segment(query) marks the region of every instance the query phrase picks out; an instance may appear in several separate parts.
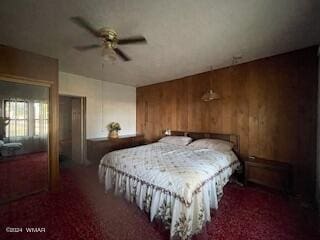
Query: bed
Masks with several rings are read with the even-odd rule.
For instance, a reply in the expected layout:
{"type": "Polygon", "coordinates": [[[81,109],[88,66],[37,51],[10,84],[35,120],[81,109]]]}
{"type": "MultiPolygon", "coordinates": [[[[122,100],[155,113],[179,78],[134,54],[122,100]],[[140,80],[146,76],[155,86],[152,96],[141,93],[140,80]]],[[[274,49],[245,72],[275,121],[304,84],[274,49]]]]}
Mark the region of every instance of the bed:
{"type": "Polygon", "coordinates": [[[99,167],[99,177],[101,182],[105,184],[105,191],[113,190],[116,195],[124,196],[128,201],[133,202],[142,210],[148,213],[151,221],[158,220],[162,222],[166,228],[170,229],[170,239],[187,239],[201,231],[205,223],[211,220],[210,209],[218,209],[218,202],[222,195],[224,186],[228,182],[230,177],[240,165],[237,155],[239,152],[239,140],[238,136],[230,134],[196,133],[189,133],[174,131],[170,134],[177,136],[189,136],[193,139],[211,138],[225,140],[233,143],[233,150],[227,151],[217,151],[206,149],[190,147],[158,142],[133,148],[125,149],[108,153],[101,160],[99,167]]]}

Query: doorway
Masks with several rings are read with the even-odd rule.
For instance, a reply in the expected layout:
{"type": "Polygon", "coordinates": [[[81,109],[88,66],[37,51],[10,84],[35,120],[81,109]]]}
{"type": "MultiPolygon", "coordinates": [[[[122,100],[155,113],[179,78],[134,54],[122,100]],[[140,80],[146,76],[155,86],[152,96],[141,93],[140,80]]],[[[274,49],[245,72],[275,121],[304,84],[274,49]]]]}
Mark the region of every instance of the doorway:
{"type": "Polygon", "coordinates": [[[66,168],[70,167],[74,165],[86,165],[88,162],[86,158],[85,127],[85,114],[86,98],[84,97],[61,95],[59,97],[59,124],[60,128],[59,135],[59,159],[61,168],[66,168]]]}

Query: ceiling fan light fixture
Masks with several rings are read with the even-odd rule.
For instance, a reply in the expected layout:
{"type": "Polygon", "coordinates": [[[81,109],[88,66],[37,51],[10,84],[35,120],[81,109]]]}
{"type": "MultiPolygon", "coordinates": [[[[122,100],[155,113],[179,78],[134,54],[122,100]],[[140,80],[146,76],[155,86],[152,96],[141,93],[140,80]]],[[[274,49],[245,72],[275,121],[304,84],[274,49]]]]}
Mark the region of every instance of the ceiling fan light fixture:
{"type": "Polygon", "coordinates": [[[117,56],[115,52],[112,48],[106,47],[105,46],[102,50],[102,55],[104,60],[108,60],[112,62],[115,62],[117,60],[117,56]]]}
{"type": "MultiPolygon", "coordinates": [[[[123,38],[119,38],[119,37],[116,31],[110,28],[105,27],[98,30],[91,25],[87,20],[79,16],[75,16],[70,18],[71,21],[91,34],[96,37],[103,40],[102,47],[102,56],[111,60],[111,61],[115,61],[117,57],[126,62],[132,59],[124,52],[118,48],[118,45],[139,44],[146,44],[147,40],[143,36],[139,35],[123,38]]],[[[90,45],[73,47],[80,51],[85,51],[97,48],[101,46],[98,44],[92,44],[90,45]]]]}
{"type": "Polygon", "coordinates": [[[201,99],[206,102],[214,100],[216,100],[220,99],[220,98],[219,94],[218,94],[211,89],[210,90],[203,94],[203,97],[202,95],[201,99]]]}

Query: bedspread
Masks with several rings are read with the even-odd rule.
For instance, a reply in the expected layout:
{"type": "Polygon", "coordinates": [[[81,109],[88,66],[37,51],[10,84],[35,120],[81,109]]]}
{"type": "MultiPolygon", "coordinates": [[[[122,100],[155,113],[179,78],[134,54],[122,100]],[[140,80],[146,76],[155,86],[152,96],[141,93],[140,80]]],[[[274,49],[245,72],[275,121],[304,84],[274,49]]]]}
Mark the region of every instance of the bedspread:
{"type": "Polygon", "coordinates": [[[224,152],[219,152],[206,149],[197,149],[186,146],[180,146],[159,142],[143,146],[116,151],[109,153],[102,158],[99,167],[99,173],[100,181],[105,183],[105,190],[114,189],[116,195],[124,195],[126,199],[137,204],[139,208],[150,214],[150,220],[159,219],[170,231],[171,238],[189,239],[192,235],[201,231],[203,224],[211,219],[210,212],[210,208],[218,209],[218,200],[222,194],[223,187],[228,181],[234,170],[239,166],[239,162],[236,156],[232,151],[224,152]]]}

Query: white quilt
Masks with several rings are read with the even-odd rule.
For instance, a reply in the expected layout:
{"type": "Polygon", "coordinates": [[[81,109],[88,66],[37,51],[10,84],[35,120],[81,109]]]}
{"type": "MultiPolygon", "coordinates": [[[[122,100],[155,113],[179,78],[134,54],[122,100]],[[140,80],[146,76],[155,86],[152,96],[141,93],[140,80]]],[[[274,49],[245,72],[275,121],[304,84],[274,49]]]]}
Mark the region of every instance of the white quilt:
{"type": "Polygon", "coordinates": [[[229,178],[235,169],[239,166],[239,162],[236,156],[232,151],[224,152],[219,152],[206,149],[197,149],[186,146],[180,146],[159,142],[153,144],[111,152],[104,156],[101,161],[99,168],[99,173],[100,181],[105,183],[105,190],[113,189],[117,195],[123,195],[130,201],[135,202],[143,210],[150,213],[150,220],[158,219],[164,223],[166,227],[170,228],[170,233],[171,237],[183,239],[187,239],[201,230],[205,222],[210,220],[210,208],[217,209],[219,196],[221,196],[223,186],[228,182],[229,178]]]}

